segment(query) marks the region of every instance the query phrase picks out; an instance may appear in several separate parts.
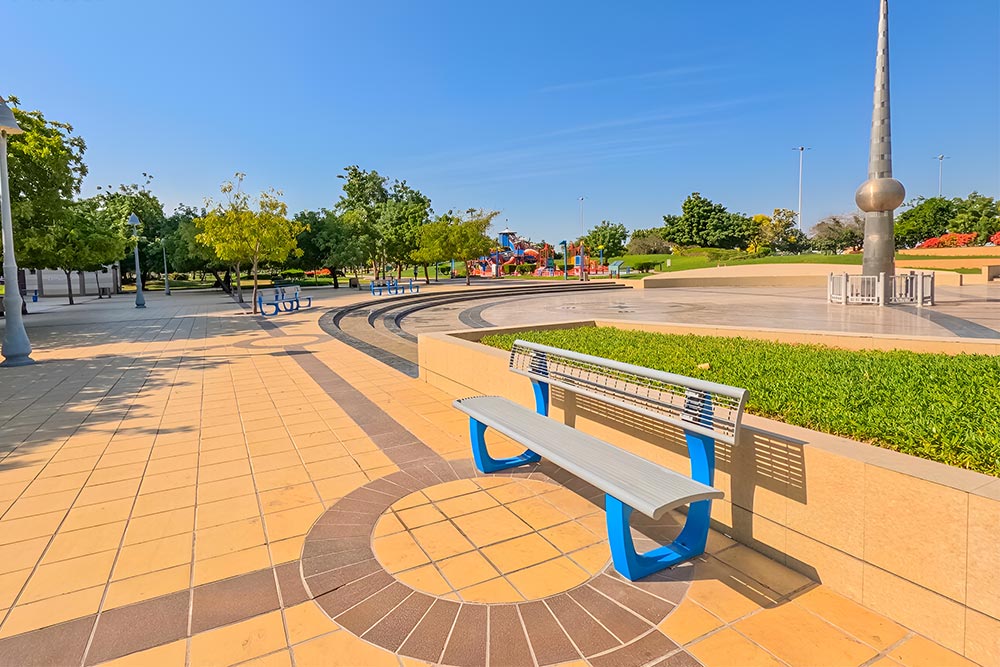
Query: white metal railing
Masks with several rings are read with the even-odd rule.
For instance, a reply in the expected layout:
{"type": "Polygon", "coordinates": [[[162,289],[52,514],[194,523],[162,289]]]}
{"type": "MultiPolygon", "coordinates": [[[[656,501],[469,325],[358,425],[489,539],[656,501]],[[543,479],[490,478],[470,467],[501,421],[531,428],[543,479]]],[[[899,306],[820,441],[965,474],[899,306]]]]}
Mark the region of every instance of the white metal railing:
{"type": "Polygon", "coordinates": [[[899,274],[886,277],[884,273],[874,276],[829,273],[828,284],[828,301],[832,303],[847,304],[911,304],[921,307],[934,304],[934,272],[912,272],[905,274],[899,274]]]}

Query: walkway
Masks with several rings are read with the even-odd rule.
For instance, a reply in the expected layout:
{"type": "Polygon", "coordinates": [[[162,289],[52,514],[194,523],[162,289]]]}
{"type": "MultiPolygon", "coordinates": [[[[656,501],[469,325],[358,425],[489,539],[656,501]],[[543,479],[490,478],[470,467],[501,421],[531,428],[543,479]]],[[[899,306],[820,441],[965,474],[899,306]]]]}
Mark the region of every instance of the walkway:
{"type": "MultiPolygon", "coordinates": [[[[29,324],[39,366],[0,370],[0,512],[0,664],[289,665],[547,664],[584,661],[596,665],[918,665],[969,664],[953,654],[715,532],[707,555],[695,563],[632,585],[609,568],[599,494],[583,483],[545,465],[508,475],[477,477],[469,459],[465,418],[450,407],[451,398],[327,336],[317,325],[321,307],[262,322],[218,295],[177,295],[151,295],[144,312],[119,299],[37,317],[29,324]]],[[[640,526],[642,540],[663,539],[671,527],[640,526]]]]}

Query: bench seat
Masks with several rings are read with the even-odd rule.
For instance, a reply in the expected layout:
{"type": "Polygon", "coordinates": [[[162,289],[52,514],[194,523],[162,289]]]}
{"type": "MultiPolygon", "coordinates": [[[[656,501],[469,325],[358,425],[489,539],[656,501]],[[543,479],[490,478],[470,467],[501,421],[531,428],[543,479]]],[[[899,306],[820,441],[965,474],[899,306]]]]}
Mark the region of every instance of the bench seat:
{"type": "Polygon", "coordinates": [[[505,398],[490,396],[482,396],[456,400],[453,405],[479,422],[503,434],[636,510],[654,519],[659,519],[669,510],[701,500],[722,499],[723,492],[647,460],[595,437],[528,409],[505,398]]]}

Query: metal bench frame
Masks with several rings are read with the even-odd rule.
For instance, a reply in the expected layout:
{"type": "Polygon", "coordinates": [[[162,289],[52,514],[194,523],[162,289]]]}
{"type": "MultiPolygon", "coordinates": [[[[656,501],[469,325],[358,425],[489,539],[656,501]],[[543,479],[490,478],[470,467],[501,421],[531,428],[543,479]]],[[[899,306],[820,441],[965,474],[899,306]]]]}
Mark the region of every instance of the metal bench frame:
{"type": "MultiPolygon", "coordinates": [[[[273,297],[265,302],[264,297],[264,290],[258,288],[257,299],[260,312],[265,317],[278,315],[281,311],[290,312],[300,310],[302,307],[301,299],[298,286],[279,286],[273,288],[273,297]],[[270,306],[274,308],[273,312],[269,314],[265,311],[265,306],[270,306]],[[290,294],[285,290],[294,290],[290,294]]],[[[313,298],[306,296],[306,307],[311,307],[313,298]]]]}
{"type": "MultiPolygon", "coordinates": [[[[746,390],[519,340],[512,346],[509,369],[532,380],[537,415],[548,416],[551,386],[650,417],[683,430],[691,464],[691,479],[709,487],[714,483],[716,439],[735,446],[747,394],[746,390]]],[[[636,580],[704,553],[710,523],[711,499],[677,498],[672,506],[688,504],[686,521],[678,537],[670,544],[640,554],[635,549],[629,523],[633,508],[616,497],[605,488],[605,507],[609,542],[615,568],[629,580],[636,580]]],[[[486,425],[470,414],[470,434],[475,463],[482,472],[489,473],[540,461],[541,455],[529,449],[517,456],[499,459],[490,456],[485,439],[486,425]]],[[[662,508],[649,515],[656,520],[666,510],[662,508]]],[[[463,410],[460,399],[455,405],[463,410]]]]}

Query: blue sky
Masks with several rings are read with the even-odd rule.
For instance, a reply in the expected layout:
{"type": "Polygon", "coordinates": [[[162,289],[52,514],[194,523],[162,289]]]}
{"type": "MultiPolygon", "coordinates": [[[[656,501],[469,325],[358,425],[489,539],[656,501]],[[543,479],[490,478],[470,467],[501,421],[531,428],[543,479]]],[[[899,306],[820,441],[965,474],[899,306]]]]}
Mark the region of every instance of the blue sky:
{"type": "MultiPolygon", "coordinates": [[[[804,219],[808,227],[825,215],[852,210],[854,189],[865,179],[877,22],[877,0],[722,2],[368,2],[145,2],[12,0],[3,7],[5,67],[0,90],[75,126],[88,142],[86,196],[101,185],[140,181],[141,171],[155,174],[153,188],[170,209],[178,202],[199,203],[237,170],[246,172],[250,189],[282,189],[292,211],[329,206],[339,197],[339,170],[353,163],[408,182],[431,196],[436,210],[496,207],[518,232],[551,241],[580,234],[578,197],[585,196],[586,225],[608,218],[634,228],[657,226],[693,190],[747,214],[796,207],[799,143],[814,148],[806,154],[804,219]]],[[[895,173],[912,195],[937,193],[937,153],[945,152],[945,195],[1000,194],[1000,4],[993,0],[910,0],[891,4],[891,62],[895,173]]]]}

